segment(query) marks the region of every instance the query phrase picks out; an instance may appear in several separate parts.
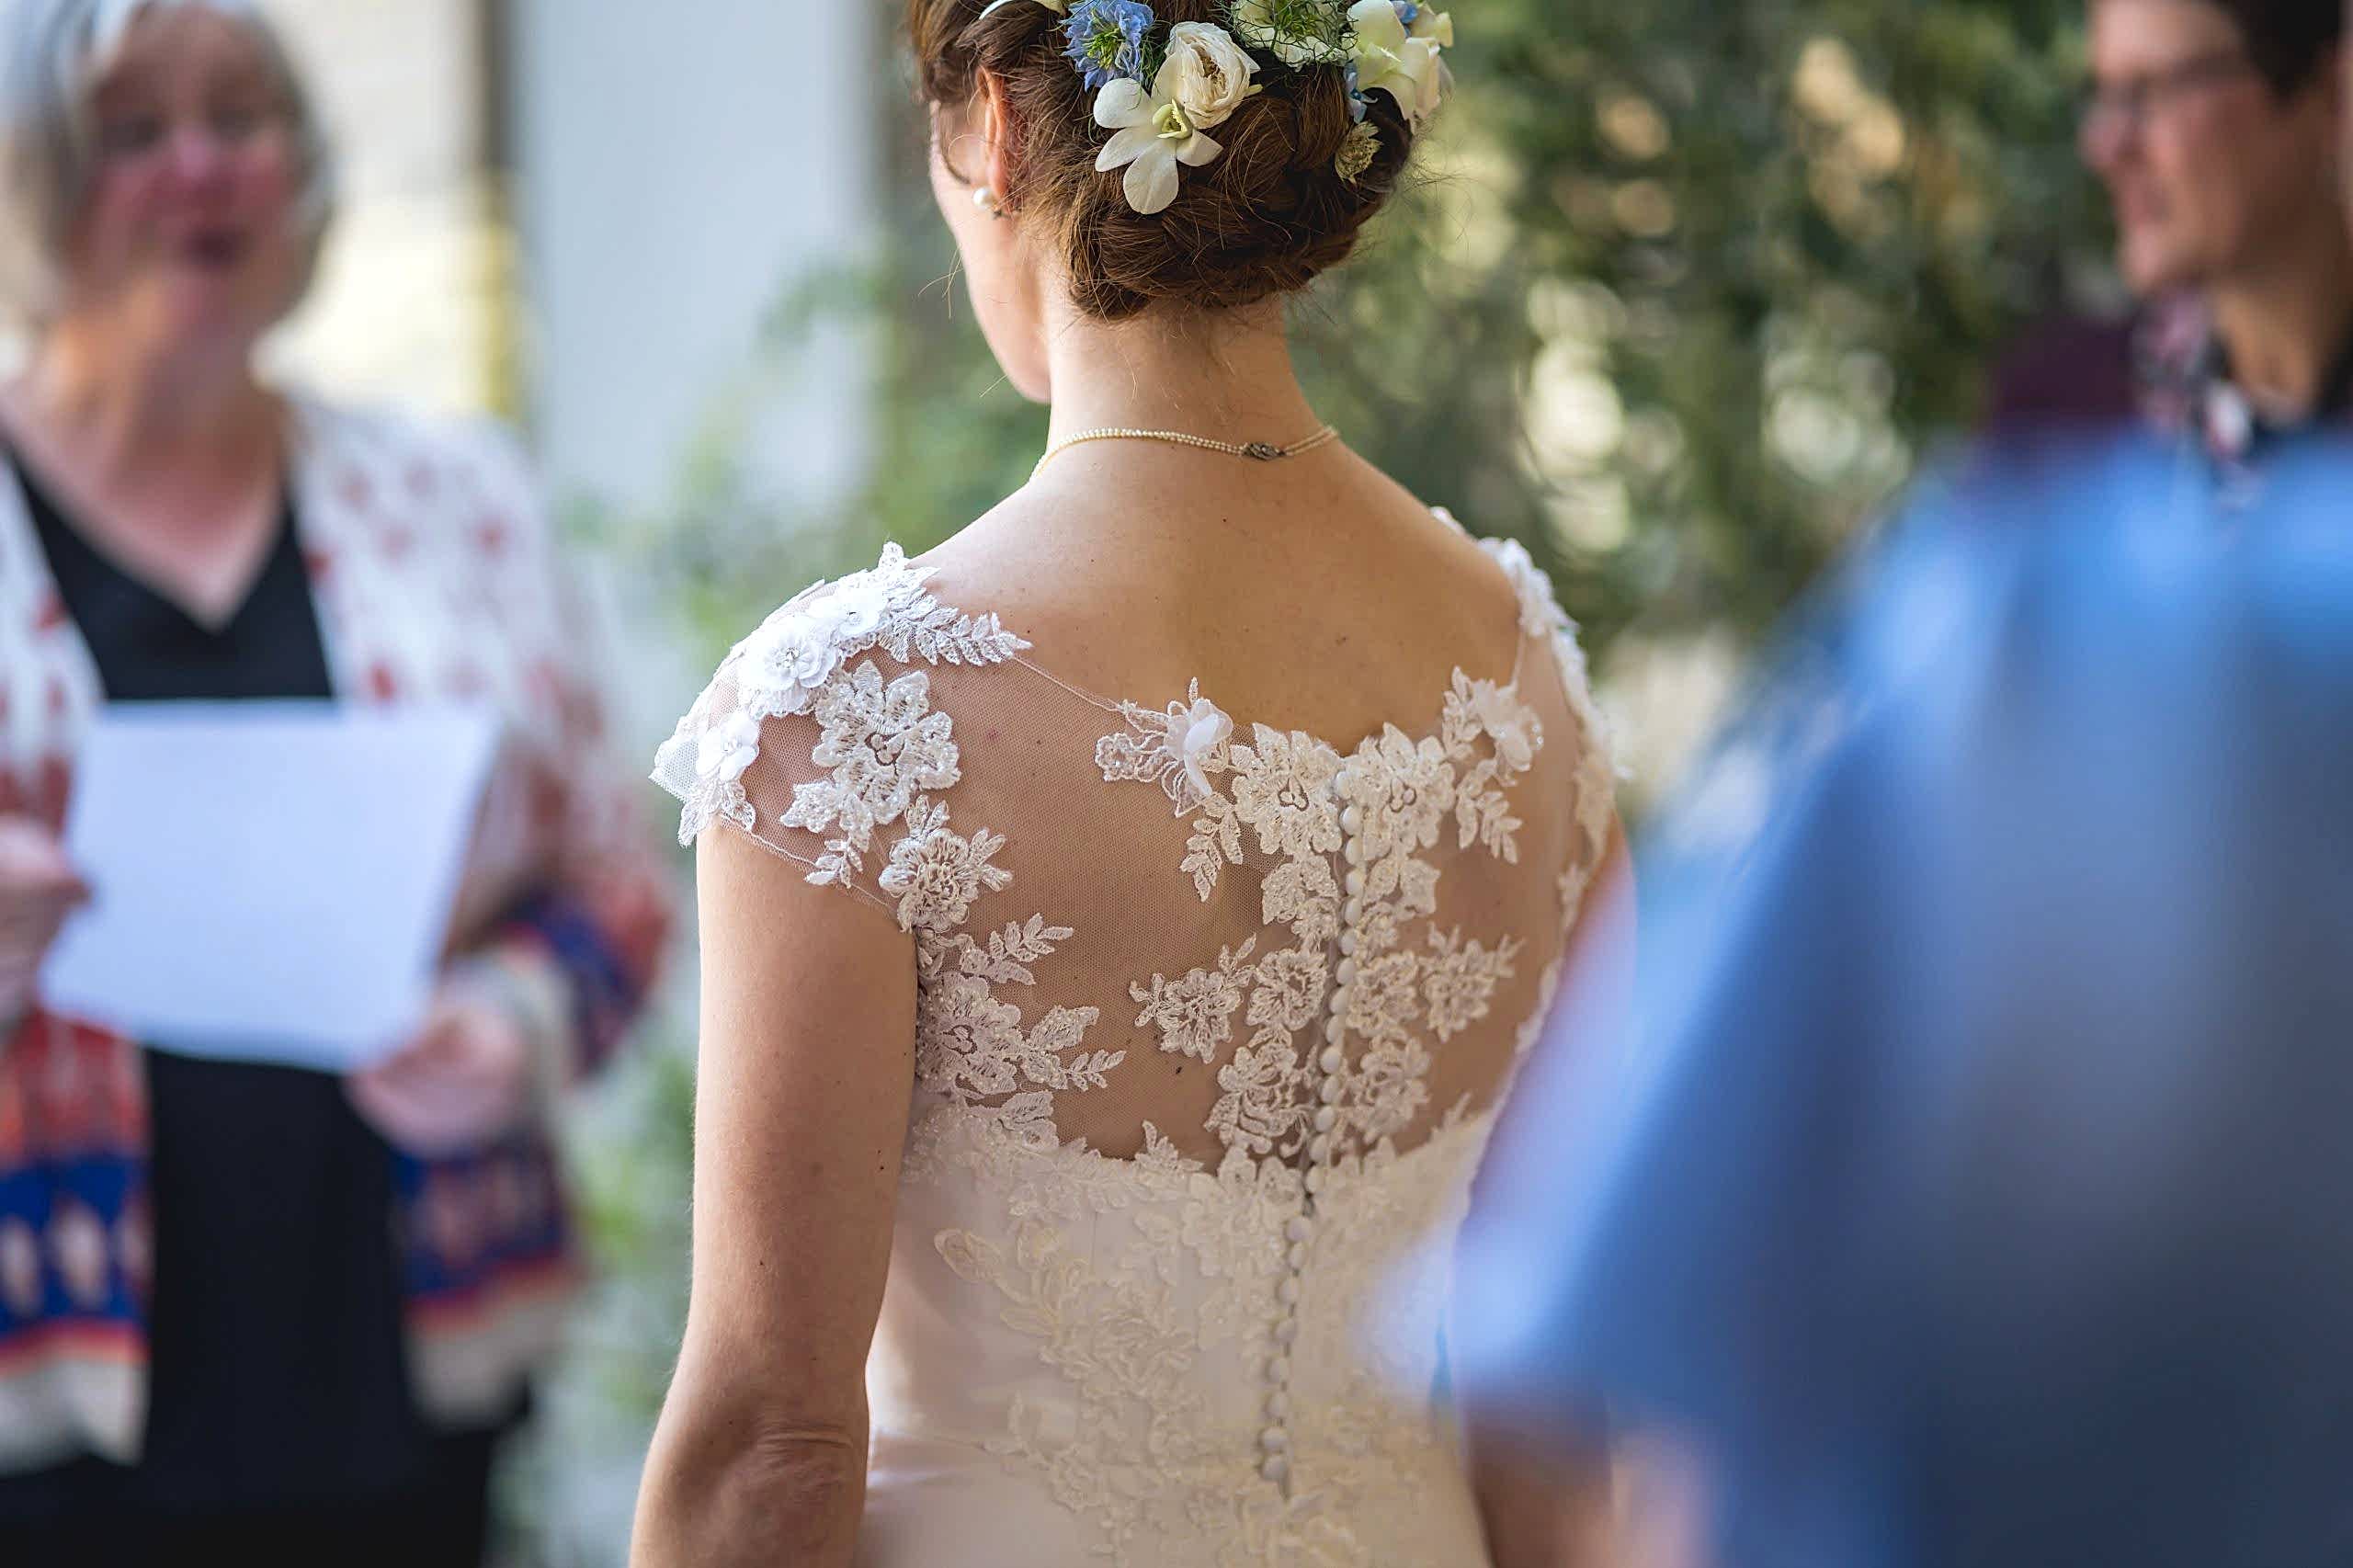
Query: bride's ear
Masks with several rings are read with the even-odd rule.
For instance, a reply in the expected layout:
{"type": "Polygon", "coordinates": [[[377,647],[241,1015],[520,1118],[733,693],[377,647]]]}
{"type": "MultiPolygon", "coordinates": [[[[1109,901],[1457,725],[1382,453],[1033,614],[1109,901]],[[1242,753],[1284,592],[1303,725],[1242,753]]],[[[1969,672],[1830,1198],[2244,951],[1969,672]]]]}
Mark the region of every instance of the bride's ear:
{"type": "Polygon", "coordinates": [[[1003,199],[1008,198],[1020,162],[1019,122],[1003,76],[983,67],[977,74],[977,87],[972,106],[977,119],[972,130],[985,151],[984,174],[986,185],[1003,199]]]}

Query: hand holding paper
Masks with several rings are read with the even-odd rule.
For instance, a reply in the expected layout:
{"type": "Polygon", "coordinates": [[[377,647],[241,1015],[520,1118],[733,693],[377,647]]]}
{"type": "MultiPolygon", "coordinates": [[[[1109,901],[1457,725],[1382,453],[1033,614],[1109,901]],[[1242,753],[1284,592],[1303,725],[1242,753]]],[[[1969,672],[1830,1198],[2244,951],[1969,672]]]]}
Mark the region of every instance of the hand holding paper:
{"type": "Polygon", "coordinates": [[[347,1089],[353,1105],[389,1142],[413,1154],[432,1157],[483,1146],[522,1119],[529,1109],[533,1077],[531,1048],[519,1021],[483,996],[446,987],[437,997],[418,1035],[390,1059],[353,1074],[347,1089]]]}
{"type": "Polygon", "coordinates": [[[384,1056],[410,1037],[426,1017],[497,730],[488,713],[443,710],[361,711],[304,702],[114,707],[99,716],[79,756],[65,849],[97,893],[90,908],[65,927],[41,979],[47,1005],[176,1051],[346,1072],[384,1056]]]}

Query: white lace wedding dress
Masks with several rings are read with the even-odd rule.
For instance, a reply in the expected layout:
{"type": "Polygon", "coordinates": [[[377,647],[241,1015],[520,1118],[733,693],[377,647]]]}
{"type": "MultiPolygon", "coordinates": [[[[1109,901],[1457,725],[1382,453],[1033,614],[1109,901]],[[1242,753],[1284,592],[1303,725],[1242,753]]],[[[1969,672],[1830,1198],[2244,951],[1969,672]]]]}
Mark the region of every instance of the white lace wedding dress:
{"type": "Polygon", "coordinates": [[[1468,1483],[1434,1397],[1450,1247],[1499,1098],[1549,1000],[1560,950],[1610,828],[1612,776],[1570,625],[1518,546],[1487,547],[1518,594],[1517,667],[1461,672],[1366,739],[1280,733],[1219,709],[1214,691],[1086,694],[984,606],[945,604],[893,547],[874,570],[807,590],[735,648],[658,758],[656,778],[684,801],[684,838],[727,822],[852,897],[878,902],[915,936],[920,996],[915,1093],[888,1287],[869,1372],[874,1438],[859,1562],[883,1568],[1480,1564],[1486,1558],[1468,1483]]]}

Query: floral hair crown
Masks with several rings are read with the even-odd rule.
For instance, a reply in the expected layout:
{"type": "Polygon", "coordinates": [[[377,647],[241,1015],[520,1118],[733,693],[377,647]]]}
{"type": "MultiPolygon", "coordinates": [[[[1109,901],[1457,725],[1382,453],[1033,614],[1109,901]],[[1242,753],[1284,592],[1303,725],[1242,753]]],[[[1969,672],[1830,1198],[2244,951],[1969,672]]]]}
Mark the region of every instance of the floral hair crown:
{"type": "MultiPolygon", "coordinates": [[[[1178,197],[1181,167],[1203,167],[1224,150],[1210,134],[1262,86],[1252,80],[1266,67],[1254,52],[1270,56],[1277,70],[1338,69],[1345,73],[1355,124],[1334,162],[1338,176],[1353,185],[1370,168],[1380,150],[1379,129],[1366,120],[1367,95],[1388,92],[1410,128],[1416,129],[1438,108],[1452,81],[1439,52],[1455,42],[1449,16],[1415,0],[1228,0],[1227,27],[1187,21],[1164,27],[1145,0],[1022,0],[1063,16],[1069,56],[1096,97],[1093,118],[1113,134],[1097,160],[1098,172],[1126,168],[1123,190],[1132,210],[1147,216],[1165,211],[1178,197]]],[[[982,18],[1017,0],[989,0],[982,18]]]]}

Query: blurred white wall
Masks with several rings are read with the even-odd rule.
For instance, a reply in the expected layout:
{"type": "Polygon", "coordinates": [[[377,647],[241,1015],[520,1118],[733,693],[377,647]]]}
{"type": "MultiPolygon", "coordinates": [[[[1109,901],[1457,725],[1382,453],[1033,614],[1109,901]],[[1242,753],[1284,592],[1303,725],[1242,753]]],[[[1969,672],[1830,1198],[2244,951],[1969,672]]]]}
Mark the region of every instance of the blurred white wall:
{"type": "Polygon", "coordinates": [[[672,495],[683,459],[715,417],[736,416],[750,433],[742,444],[760,487],[804,498],[828,495],[853,472],[863,442],[855,350],[835,340],[798,357],[775,385],[754,386],[756,324],[790,278],[812,264],[845,256],[870,230],[878,157],[871,143],[877,73],[867,6],[818,0],[510,0],[517,201],[538,371],[532,392],[542,455],[560,494],[587,493],[631,507],[655,506],[672,495]]]}
{"type": "MultiPolygon", "coordinates": [[[[330,395],[440,412],[493,412],[524,424],[553,495],[657,517],[678,498],[698,444],[714,437],[745,460],[752,501],[781,501],[820,516],[857,475],[867,443],[861,355],[848,332],[823,333],[786,362],[762,361],[758,324],[797,275],[852,257],[878,219],[877,94],[889,78],[867,0],[265,0],[287,30],[342,154],[343,197],[314,295],[270,347],[280,373],[330,395]]],[[[582,561],[631,675],[616,696],[624,733],[666,732],[691,673],[636,655],[679,643],[615,562],[582,561]]]]}
{"type": "Polygon", "coordinates": [[[344,198],[314,296],[272,349],[277,364],[330,393],[440,410],[509,412],[527,420],[555,491],[644,509],[672,499],[690,449],[722,419],[734,422],[761,486],[820,505],[854,473],[865,443],[857,349],[835,333],[763,380],[753,343],[757,322],[796,274],[849,256],[872,229],[880,158],[872,142],[881,63],[865,6],[812,0],[265,0],[289,31],[343,154],[344,198]],[[494,116],[504,119],[514,169],[506,213],[483,164],[494,116]],[[484,60],[485,15],[498,17],[507,40],[503,61],[484,60]],[[506,381],[518,325],[524,352],[521,385],[506,381]]]}
{"type": "Polygon", "coordinates": [[[288,34],[337,145],[343,177],[342,199],[314,294],[272,347],[273,362],[294,378],[332,395],[445,411],[478,411],[495,404],[494,375],[506,284],[505,243],[480,166],[484,108],[477,0],[267,0],[288,34]]]}

